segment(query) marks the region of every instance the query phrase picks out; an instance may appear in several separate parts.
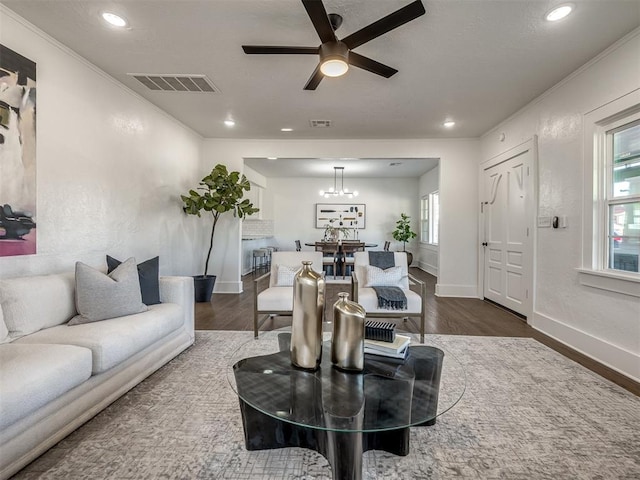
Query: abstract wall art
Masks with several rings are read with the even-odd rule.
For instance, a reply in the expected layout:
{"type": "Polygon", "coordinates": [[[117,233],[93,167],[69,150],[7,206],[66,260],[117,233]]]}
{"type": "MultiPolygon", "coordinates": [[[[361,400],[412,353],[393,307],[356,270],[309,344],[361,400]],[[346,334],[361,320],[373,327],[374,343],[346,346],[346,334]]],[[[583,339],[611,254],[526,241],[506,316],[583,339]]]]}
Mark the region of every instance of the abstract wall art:
{"type": "Polygon", "coordinates": [[[36,81],[36,63],[0,44],[0,257],[5,256],[36,254],[36,81]]]}

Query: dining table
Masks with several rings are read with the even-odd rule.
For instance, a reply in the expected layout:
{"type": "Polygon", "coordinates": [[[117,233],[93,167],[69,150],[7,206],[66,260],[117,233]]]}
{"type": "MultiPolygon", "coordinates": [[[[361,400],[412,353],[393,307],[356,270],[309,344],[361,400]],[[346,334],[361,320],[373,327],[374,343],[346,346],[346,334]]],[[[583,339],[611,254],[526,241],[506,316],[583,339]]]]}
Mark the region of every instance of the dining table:
{"type": "MultiPolygon", "coordinates": [[[[334,277],[341,275],[345,267],[344,256],[342,249],[343,242],[339,241],[338,244],[338,248],[336,266],[336,271],[334,277]]],[[[317,244],[328,243],[337,243],[335,242],[326,242],[321,240],[316,242],[305,242],[305,246],[316,247],[317,244]]],[[[364,248],[372,248],[379,247],[377,243],[360,242],[364,244],[364,248]]],[[[354,240],[353,243],[357,243],[354,240]]],[[[345,243],[350,243],[349,241],[345,243]]]]}

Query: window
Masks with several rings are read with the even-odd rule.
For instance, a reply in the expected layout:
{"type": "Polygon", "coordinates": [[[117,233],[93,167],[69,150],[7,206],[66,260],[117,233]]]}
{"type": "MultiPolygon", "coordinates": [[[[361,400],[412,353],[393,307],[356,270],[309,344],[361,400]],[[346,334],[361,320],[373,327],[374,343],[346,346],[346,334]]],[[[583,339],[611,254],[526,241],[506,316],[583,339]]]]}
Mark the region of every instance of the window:
{"type": "Polygon", "coordinates": [[[639,266],[640,248],[640,119],[607,131],[605,140],[606,190],[605,208],[606,220],[606,262],[602,262],[610,269],[637,273],[640,272],[639,266]]]}
{"type": "Polygon", "coordinates": [[[421,242],[437,245],[439,241],[439,192],[435,191],[430,194],[421,198],[421,242]]]}
{"type": "Polygon", "coordinates": [[[429,243],[436,245],[439,243],[439,192],[435,192],[429,194],[429,243]]]}
{"type": "Polygon", "coordinates": [[[420,241],[425,243],[429,243],[429,196],[425,196],[421,198],[421,232],[420,241]]]}

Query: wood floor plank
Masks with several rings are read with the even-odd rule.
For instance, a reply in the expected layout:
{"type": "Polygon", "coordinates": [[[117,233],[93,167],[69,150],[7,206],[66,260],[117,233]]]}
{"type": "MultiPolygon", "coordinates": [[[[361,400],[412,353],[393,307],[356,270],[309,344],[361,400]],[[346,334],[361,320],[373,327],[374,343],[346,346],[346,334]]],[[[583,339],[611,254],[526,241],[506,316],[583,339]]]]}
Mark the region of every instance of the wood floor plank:
{"type": "MultiPolygon", "coordinates": [[[[435,292],[436,278],[417,268],[411,268],[411,274],[427,283],[427,297],[426,332],[433,334],[483,336],[528,337],[536,340],[635,394],[640,396],[640,384],[530,327],[524,320],[510,312],[491,303],[479,299],[436,297],[435,292]]],[[[243,294],[214,294],[210,303],[195,303],[195,328],[199,330],[228,330],[251,331],[253,327],[253,302],[254,276],[250,274],[243,277],[243,294]]],[[[332,306],[338,298],[338,292],[350,292],[350,284],[328,284],[326,294],[326,320],[331,322],[333,317],[332,306]]],[[[269,330],[286,326],[291,324],[291,317],[280,317],[266,321],[261,330],[269,330]]],[[[417,333],[409,323],[408,329],[417,333]]]]}

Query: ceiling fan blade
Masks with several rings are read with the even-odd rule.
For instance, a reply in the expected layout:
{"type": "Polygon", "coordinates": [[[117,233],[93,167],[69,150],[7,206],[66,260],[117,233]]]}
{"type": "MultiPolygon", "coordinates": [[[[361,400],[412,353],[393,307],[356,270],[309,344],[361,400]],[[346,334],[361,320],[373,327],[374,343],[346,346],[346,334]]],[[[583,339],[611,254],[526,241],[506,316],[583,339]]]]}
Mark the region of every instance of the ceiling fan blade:
{"type": "Polygon", "coordinates": [[[363,56],[351,51],[349,54],[349,64],[354,66],[368,71],[381,76],[388,78],[398,72],[398,70],[378,62],[367,57],[363,56]]]}
{"type": "Polygon", "coordinates": [[[342,39],[342,42],[346,44],[349,49],[353,49],[402,25],[424,14],[425,10],[421,0],[416,0],[410,4],[386,16],[381,19],[342,39]]]}
{"type": "Polygon", "coordinates": [[[309,79],[307,83],[304,88],[304,90],[315,90],[319,84],[322,79],[324,78],[324,74],[320,71],[320,64],[318,64],[318,65],[309,79]]]}
{"type": "Polygon", "coordinates": [[[318,54],[318,47],[308,47],[286,46],[267,46],[247,45],[243,45],[242,48],[246,54],[318,54]]]}
{"type": "Polygon", "coordinates": [[[322,42],[323,43],[336,41],[335,33],[329,20],[328,15],[321,0],[301,0],[322,42]]]}

